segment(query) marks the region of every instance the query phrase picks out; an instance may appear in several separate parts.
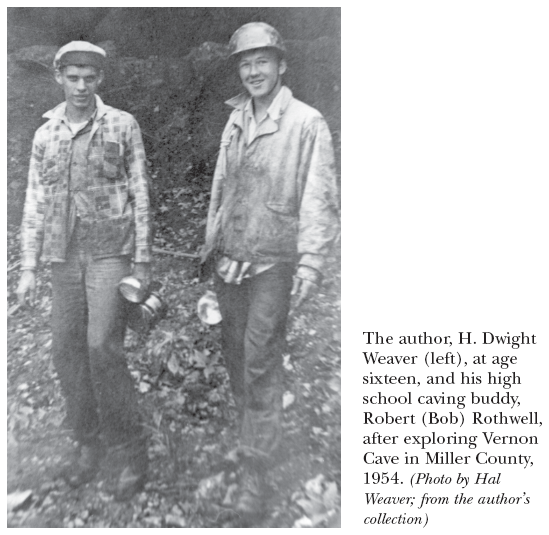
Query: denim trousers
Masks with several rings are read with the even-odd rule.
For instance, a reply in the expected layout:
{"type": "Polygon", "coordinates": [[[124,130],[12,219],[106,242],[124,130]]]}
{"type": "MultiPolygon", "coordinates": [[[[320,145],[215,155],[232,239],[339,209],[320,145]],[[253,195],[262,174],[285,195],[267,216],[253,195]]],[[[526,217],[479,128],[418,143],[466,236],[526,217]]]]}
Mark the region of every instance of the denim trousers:
{"type": "Polygon", "coordinates": [[[269,465],[281,441],[282,391],[282,354],[285,342],[286,324],[290,306],[290,295],[295,265],[287,263],[280,263],[257,275],[242,281],[240,285],[226,284],[216,273],[215,286],[222,317],[222,351],[230,378],[232,392],[239,412],[242,416],[239,450],[245,460],[263,465],[269,465]]]}
{"type": "Polygon", "coordinates": [[[117,287],[119,281],[131,271],[130,258],[125,256],[94,259],[85,244],[73,240],[69,249],[66,262],[52,262],[52,317],[53,359],[66,403],[67,421],[74,433],[74,438],[82,444],[98,441],[99,436],[109,445],[118,445],[138,440],[142,433],[142,428],[133,381],[126,363],[123,347],[126,324],[126,307],[117,287]]]}

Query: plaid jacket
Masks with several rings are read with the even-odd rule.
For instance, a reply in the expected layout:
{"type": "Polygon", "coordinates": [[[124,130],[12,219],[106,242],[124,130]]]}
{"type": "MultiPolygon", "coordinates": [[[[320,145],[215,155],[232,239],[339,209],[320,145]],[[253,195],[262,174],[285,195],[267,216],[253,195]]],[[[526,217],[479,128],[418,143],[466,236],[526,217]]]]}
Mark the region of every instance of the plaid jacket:
{"type": "MultiPolygon", "coordinates": [[[[89,237],[92,253],[96,258],[132,254],[135,262],[150,262],[152,241],[146,160],[139,126],[133,116],[123,111],[107,106],[96,96],[97,112],[92,126],[88,148],[87,178],[84,190],[92,207],[92,219],[89,237]]],[[[70,170],[73,135],[67,124],[65,115],[66,103],[62,103],[43,116],[50,119],[36,131],[33,143],[25,205],[21,230],[22,256],[22,269],[35,268],[39,257],[45,261],[65,261],[69,239],[68,220],[70,201],[70,170]]]]}

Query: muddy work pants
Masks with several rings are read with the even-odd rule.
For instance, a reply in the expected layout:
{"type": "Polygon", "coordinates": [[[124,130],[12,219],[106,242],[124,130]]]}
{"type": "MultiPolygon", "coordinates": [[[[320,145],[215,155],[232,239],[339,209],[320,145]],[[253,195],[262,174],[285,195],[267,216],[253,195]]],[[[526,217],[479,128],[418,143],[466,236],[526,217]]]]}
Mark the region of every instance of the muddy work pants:
{"type": "Polygon", "coordinates": [[[226,284],[219,276],[215,275],[215,285],[222,318],[222,351],[230,377],[231,386],[237,407],[243,418],[240,437],[240,451],[247,460],[269,464],[281,440],[282,388],[282,354],[285,342],[286,323],[290,305],[290,295],[295,268],[292,264],[280,263],[264,272],[242,281],[240,285],[226,284]]]}
{"type": "Polygon", "coordinates": [[[52,314],[53,357],[66,403],[67,421],[74,433],[74,438],[82,444],[95,442],[100,434],[108,445],[117,445],[140,440],[142,433],[133,381],[127,366],[123,349],[126,319],[124,302],[118,291],[117,285],[122,278],[131,272],[130,260],[127,256],[93,259],[85,245],[72,241],[66,262],[52,262],[52,285],[53,291],[52,314]]]}

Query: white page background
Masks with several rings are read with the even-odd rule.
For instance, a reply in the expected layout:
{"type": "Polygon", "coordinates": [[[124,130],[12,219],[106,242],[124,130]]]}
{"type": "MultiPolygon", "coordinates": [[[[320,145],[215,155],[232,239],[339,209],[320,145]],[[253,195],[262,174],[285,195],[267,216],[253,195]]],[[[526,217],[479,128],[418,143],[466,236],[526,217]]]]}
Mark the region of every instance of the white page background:
{"type": "MultiPolygon", "coordinates": [[[[547,533],[547,463],[549,323],[548,312],[548,242],[549,38],[548,4],[544,2],[418,2],[365,2],[362,7],[342,6],[343,109],[342,140],[343,299],[342,512],[344,530],[364,529],[370,533],[547,533]],[[422,514],[403,506],[365,506],[364,492],[379,492],[384,495],[453,495],[460,491],[455,485],[440,485],[411,490],[409,485],[364,486],[364,472],[376,469],[394,472],[394,466],[367,467],[361,456],[371,450],[381,454],[419,453],[403,446],[362,446],[362,436],[377,430],[387,435],[425,434],[428,430],[406,426],[362,426],[363,411],[377,409],[361,405],[362,395],[380,390],[391,395],[407,392],[411,387],[366,387],[360,380],[368,372],[361,351],[380,349],[365,345],[362,331],[378,331],[386,335],[451,335],[455,341],[459,331],[537,334],[538,344],[514,352],[509,346],[483,347],[484,354],[519,354],[516,370],[523,382],[508,391],[522,400],[520,410],[497,406],[475,409],[488,413],[525,414],[537,410],[545,426],[483,426],[482,430],[503,434],[538,435],[539,446],[480,446],[475,450],[460,449],[458,453],[472,455],[485,450],[494,455],[532,455],[534,467],[422,466],[434,475],[502,471],[502,484],[463,490],[466,496],[494,495],[521,496],[524,490],[531,498],[531,505],[453,505],[428,507],[428,528],[405,526],[363,526],[367,513],[422,514]]],[[[436,388],[424,393],[469,394],[471,388],[457,386],[436,388]]],[[[375,371],[407,376],[411,369],[393,366],[375,371]]],[[[393,406],[377,407],[393,414],[410,414],[409,409],[393,406]]],[[[458,434],[480,434],[479,425],[461,428],[458,434]]],[[[394,347],[386,354],[425,354],[394,347]]],[[[475,393],[494,393],[496,388],[474,387],[475,393]]],[[[456,428],[435,427],[436,433],[451,434],[456,428]]],[[[440,368],[427,373],[448,374],[453,368],[440,368]]],[[[435,451],[452,450],[451,446],[438,446],[435,451]]],[[[470,356],[473,350],[459,349],[470,356]]]]}
{"type": "MultiPolygon", "coordinates": [[[[361,353],[365,349],[362,331],[370,330],[392,335],[423,333],[456,336],[458,331],[531,332],[538,334],[538,346],[520,352],[522,387],[511,392],[521,396],[525,413],[532,408],[549,422],[547,408],[549,343],[547,234],[549,227],[547,205],[549,114],[548,45],[548,4],[543,1],[471,1],[449,2],[433,1],[375,1],[342,3],[342,78],[343,292],[342,527],[345,532],[391,533],[547,533],[547,426],[526,430],[539,436],[540,444],[525,451],[534,457],[535,468],[503,468],[505,487],[489,493],[527,491],[532,498],[530,506],[450,506],[429,508],[429,525],[425,529],[406,526],[362,526],[366,514],[362,437],[364,433],[361,378],[366,372],[361,353]]],[[[454,486],[425,489],[431,494],[454,494],[454,486]]],[[[421,494],[407,490],[373,490],[394,495],[421,494]]],[[[433,473],[465,471],[460,467],[439,467],[433,473]]],[[[379,428],[380,433],[397,434],[394,430],[379,428]]],[[[497,429],[502,435],[514,431],[497,429]]],[[[389,513],[394,508],[378,508],[389,513]]]]}

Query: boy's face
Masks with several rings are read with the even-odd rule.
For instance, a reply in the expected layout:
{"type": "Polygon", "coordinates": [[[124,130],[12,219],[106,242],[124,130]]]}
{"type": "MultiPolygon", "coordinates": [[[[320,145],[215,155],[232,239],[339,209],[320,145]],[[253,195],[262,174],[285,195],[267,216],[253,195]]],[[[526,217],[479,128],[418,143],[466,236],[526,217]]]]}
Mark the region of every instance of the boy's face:
{"type": "Polygon", "coordinates": [[[277,52],[268,48],[261,48],[242,53],[238,59],[238,67],[241,80],[245,88],[254,99],[265,100],[273,100],[281,86],[281,75],[286,71],[286,63],[284,59],[279,59],[277,52]]]}
{"type": "Polygon", "coordinates": [[[102,80],[102,72],[91,66],[84,66],[68,65],[61,71],[56,71],[56,80],[63,88],[66,100],[68,105],[81,111],[88,109],[93,109],[95,102],[95,95],[102,80]]]}

